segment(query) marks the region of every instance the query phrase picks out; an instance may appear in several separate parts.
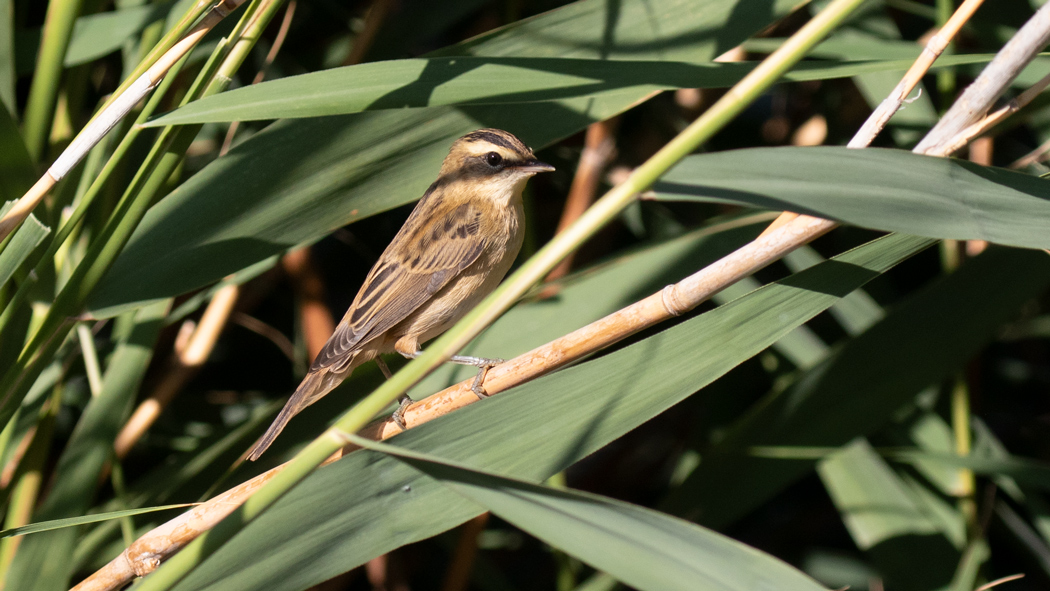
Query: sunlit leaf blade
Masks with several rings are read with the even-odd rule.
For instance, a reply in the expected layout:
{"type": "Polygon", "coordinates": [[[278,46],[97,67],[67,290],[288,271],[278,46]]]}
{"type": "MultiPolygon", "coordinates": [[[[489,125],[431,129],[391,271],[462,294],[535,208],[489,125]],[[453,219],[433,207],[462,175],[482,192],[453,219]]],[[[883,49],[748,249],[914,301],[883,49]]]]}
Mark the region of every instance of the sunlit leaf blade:
{"type": "Polygon", "coordinates": [[[85,16],[77,19],[63,65],[68,67],[90,62],[122,48],[129,38],[139,33],[149,23],[165,17],[177,0],[168,1],[136,6],[128,6],[114,11],[85,16]]]}
{"type": "Polygon", "coordinates": [[[776,210],[788,210],[841,221],[858,226],[945,239],[975,239],[1030,248],[1050,248],[1050,233],[1045,232],[1050,215],[1050,181],[1003,169],[979,166],[965,161],[923,156],[904,151],[881,149],[854,150],[835,147],[812,148],[757,148],[687,157],[653,188],[657,199],[729,202],[776,210]]]}
{"type": "Polygon", "coordinates": [[[723,441],[706,451],[703,461],[666,503],[669,510],[715,528],[725,527],[754,509],[773,495],[812,470],[814,461],[764,458],[749,455],[747,450],[759,446],[839,446],[879,428],[924,388],[949,376],[967,361],[1023,303],[1043,291],[1050,282],[1050,260],[1045,253],[1001,248],[990,250],[969,261],[952,274],[897,306],[882,321],[843,346],[836,354],[801,377],[793,388],[771,395],[731,428],[723,441]]]}
{"type": "MultiPolygon", "coordinates": [[[[450,460],[534,481],[558,472],[675,404],[761,350],[880,273],[930,244],[929,240],[897,235],[880,239],[795,276],[786,282],[770,285],[722,307],[601,358],[534,381],[399,435],[395,441],[399,447],[432,453],[450,460]]],[[[482,512],[482,508],[395,460],[360,454],[352,455],[318,470],[216,552],[176,587],[179,591],[267,589],[273,591],[299,591],[394,548],[435,535],[482,512]]]]}
{"type": "MultiPolygon", "coordinates": [[[[50,229],[38,221],[31,213],[13,236],[8,244],[0,254],[0,285],[5,285],[23,262],[49,233],[50,229]]],[[[0,215],[12,206],[10,201],[0,211],[0,215]]]]}
{"type": "MultiPolygon", "coordinates": [[[[872,297],[862,290],[858,290],[845,298],[830,309],[830,314],[835,317],[849,335],[855,335],[859,334],[884,317],[885,313],[872,297]]],[[[825,260],[816,250],[809,246],[803,246],[785,256],[781,261],[793,272],[798,272],[813,265],[825,260]]]]}
{"type": "MultiPolygon", "coordinates": [[[[304,74],[240,88],[196,101],[151,121],[146,126],[323,116],[374,110],[450,105],[495,104],[556,101],[579,97],[628,92],[632,95],[676,88],[718,88],[732,86],[755,67],[755,62],[716,63],[712,62],[691,63],[667,61],[619,61],[549,58],[513,58],[445,57],[370,63],[304,74]]],[[[815,80],[856,76],[864,73],[907,69],[910,60],[871,61],[802,62],[784,78],[790,81],[815,80]]],[[[939,60],[938,66],[989,61],[992,55],[958,55],[939,60]]]]}
{"type": "Polygon", "coordinates": [[[871,447],[866,440],[859,439],[819,463],[817,470],[846,527],[858,548],[868,553],[888,583],[910,588],[941,588],[950,581],[960,557],[961,546],[965,543],[965,523],[958,511],[952,511],[954,522],[949,525],[936,518],[935,510],[927,506],[927,498],[913,490],[871,447]]]}
{"type": "MultiPolygon", "coordinates": [[[[537,149],[580,130],[592,122],[618,114],[647,96],[644,92],[575,99],[564,102],[376,112],[279,122],[244,142],[187,181],[152,209],[93,295],[88,306],[93,313],[111,315],[122,308],[196,289],[293,246],[322,236],[343,225],[419,198],[435,178],[440,163],[454,139],[478,127],[497,127],[509,130],[537,149]]],[[[693,5],[686,11],[674,0],[620,2],[612,11],[604,0],[583,0],[504,28],[441,52],[445,55],[544,57],[696,61],[713,59],[796,7],[795,0],[776,0],[760,11],[741,9],[745,1],[711,0],[693,5]]]]}
{"type": "Polygon", "coordinates": [[[24,535],[93,523],[148,513],[189,507],[195,505],[191,503],[184,503],[153,507],[116,511],[79,517],[69,518],[36,523],[0,531],[0,538],[24,535]]]}
{"type": "Polygon", "coordinates": [[[824,588],[806,575],[776,558],[722,535],[650,509],[601,496],[568,489],[556,489],[473,469],[426,454],[409,452],[394,446],[377,444],[356,438],[360,444],[390,455],[435,479],[521,529],[638,589],[652,591],[676,590],[747,591],[769,589],[818,591],[824,588]]]}
{"type": "MultiPolygon", "coordinates": [[[[70,67],[87,63],[122,49],[128,41],[150,23],[163,18],[170,13],[179,0],[170,0],[161,2],[138,6],[128,6],[111,11],[82,16],[76,20],[63,62],[65,66],[70,67]]],[[[35,62],[36,51],[40,43],[41,29],[34,29],[19,35],[18,42],[19,55],[16,67],[20,74],[32,73],[35,62]]],[[[187,0],[181,0],[184,5],[187,0]]]]}

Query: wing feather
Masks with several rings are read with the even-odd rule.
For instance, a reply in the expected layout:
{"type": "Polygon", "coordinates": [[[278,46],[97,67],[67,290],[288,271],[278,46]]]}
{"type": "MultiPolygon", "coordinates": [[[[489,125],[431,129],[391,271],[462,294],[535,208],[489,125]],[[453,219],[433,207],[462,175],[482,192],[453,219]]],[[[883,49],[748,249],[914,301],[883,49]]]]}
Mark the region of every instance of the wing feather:
{"type": "Polygon", "coordinates": [[[480,232],[482,211],[472,204],[462,204],[453,208],[437,209],[422,201],[370,272],[351,306],[333,334],[311,365],[310,371],[337,365],[363,345],[401,322],[480,257],[487,244],[480,232]]]}

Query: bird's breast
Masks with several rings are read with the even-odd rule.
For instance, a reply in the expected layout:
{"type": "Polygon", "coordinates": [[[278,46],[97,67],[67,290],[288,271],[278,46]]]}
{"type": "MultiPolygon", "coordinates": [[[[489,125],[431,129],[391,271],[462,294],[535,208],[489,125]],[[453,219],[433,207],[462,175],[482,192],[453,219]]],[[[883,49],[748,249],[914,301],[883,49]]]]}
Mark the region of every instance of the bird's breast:
{"type": "Polygon", "coordinates": [[[454,324],[497,287],[509,270],[521,248],[524,236],[524,213],[520,198],[512,200],[508,213],[486,221],[485,236],[489,239],[486,247],[475,262],[462,271],[432,297],[395,328],[388,337],[391,343],[405,335],[414,336],[421,343],[436,337],[454,324]]]}

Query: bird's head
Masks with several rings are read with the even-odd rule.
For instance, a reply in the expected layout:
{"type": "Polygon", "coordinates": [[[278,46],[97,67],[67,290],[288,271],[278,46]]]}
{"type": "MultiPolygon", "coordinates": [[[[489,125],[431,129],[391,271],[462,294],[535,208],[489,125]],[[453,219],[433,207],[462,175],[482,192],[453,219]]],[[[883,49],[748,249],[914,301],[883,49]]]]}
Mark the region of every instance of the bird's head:
{"type": "Polygon", "coordinates": [[[555,167],[537,160],[532,150],[511,133],[496,129],[481,129],[465,135],[454,142],[442,166],[440,176],[449,181],[466,182],[496,193],[518,193],[528,178],[538,173],[553,171],[555,167]]]}

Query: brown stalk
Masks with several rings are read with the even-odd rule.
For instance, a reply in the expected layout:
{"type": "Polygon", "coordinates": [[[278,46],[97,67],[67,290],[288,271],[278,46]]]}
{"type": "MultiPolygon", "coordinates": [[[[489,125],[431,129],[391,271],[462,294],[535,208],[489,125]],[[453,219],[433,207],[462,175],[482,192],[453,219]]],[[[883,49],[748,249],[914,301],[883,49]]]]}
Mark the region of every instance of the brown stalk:
{"type": "Polygon", "coordinates": [[[220,289],[212,298],[199,323],[188,338],[185,337],[187,323],[180,332],[180,341],[185,341],[185,345],[179,348],[178,343],[165,373],[149,397],[138,406],[115,440],[114,448],[117,459],[122,459],[159,417],[163,410],[206,361],[227,322],[239,295],[240,287],[234,284],[229,284],[220,289]]]}
{"type": "Polygon", "coordinates": [[[296,297],[304,339],[310,360],[314,359],[336,329],[333,317],[325,302],[325,293],[324,284],[312,261],[309,247],[305,247],[288,253],[282,257],[281,263],[292,284],[296,297]]]}
{"type": "MultiPolygon", "coordinates": [[[[296,9],[297,4],[296,0],[289,0],[282,21],[271,48],[265,57],[263,64],[251,83],[253,85],[260,83],[265,79],[266,73],[274,61],[282,46],[285,40],[296,9]]],[[[219,153],[220,156],[226,154],[229,150],[232,144],[233,139],[240,125],[241,121],[233,121],[228,129],[219,153]]]]}
{"type": "Polygon", "coordinates": [[[381,26],[394,6],[393,0],[375,0],[365,15],[362,29],[355,38],[350,51],[342,63],[343,67],[362,63],[366,54],[373,44],[381,26]]]}
{"type": "MultiPolygon", "coordinates": [[[[614,135],[618,119],[612,119],[591,124],[586,131],[584,145],[575,175],[568,194],[563,212],[556,231],[560,233],[582,215],[595,199],[602,173],[615,151],[614,135]]],[[[570,254],[548,274],[546,281],[552,281],[566,275],[572,267],[574,255],[570,254]]]]}
{"type": "MultiPolygon", "coordinates": [[[[686,312],[725,287],[782,257],[786,253],[820,236],[838,225],[834,222],[806,216],[800,217],[755,240],[691,276],[613,314],[491,369],[485,382],[486,391],[494,394],[557,369],[652,325],[686,312]]],[[[122,554],[75,587],[74,591],[99,591],[119,588],[135,577],[151,573],[161,562],[239,507],[251,494],[282,469],[282,465],[239,485],[143,535],[122,554]]],[[[985,111],[998,95],[987,92],[987,78],[1001,78],[1001,71],[1017,72],[1034,57],[1042,46],[1031,40],[1050,36],[1050,6],[1048,2],[1037,13],[998,54],[1009,59],[995,59],[974,83],[986,98],[985,111]]],[[[409,406],[404,419],[410,428],[479,400],[470,389],[472,378],[409,406]]],[[[391,420],[372,424],[360,434],[373,439],[385,439],[401,431],[391,420]]],[[[915,152],[940,156],[945,155],[937,147],[933,146],[915,152]]],[[[980,107],[968,88],[964,95],[969,105],[980,107]]]]}
{"type": "Polygon", "coordinates": [[[442,591],[466,591],[469,585],[470,577],[478,548],[478,538],[483,531],[490,517],[489,513],[485,512],[466,522],[461,529],[460,536],[454,552],[450,567],[446,574],[442,587],[442,591]]]}

